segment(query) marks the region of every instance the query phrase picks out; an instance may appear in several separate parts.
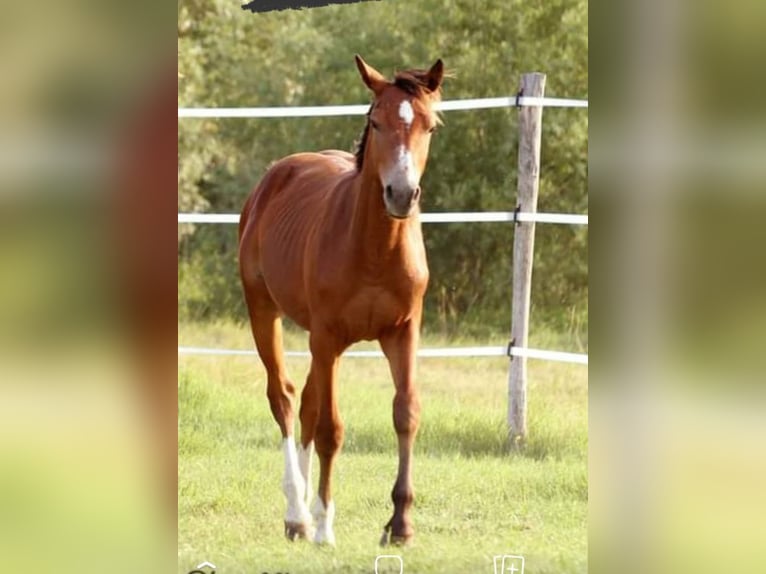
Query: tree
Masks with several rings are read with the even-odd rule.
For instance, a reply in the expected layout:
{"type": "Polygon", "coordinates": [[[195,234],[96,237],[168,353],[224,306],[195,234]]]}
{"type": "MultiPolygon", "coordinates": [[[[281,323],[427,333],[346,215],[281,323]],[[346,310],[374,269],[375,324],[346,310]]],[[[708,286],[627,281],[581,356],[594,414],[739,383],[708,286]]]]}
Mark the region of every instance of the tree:
{"type": "MultiPolygon", "coordinates": [[[[520,73],[539,70],[548,74],[546,93],[556,96],[587,97],[587,4],[580,0],[561,0],[532,4],[519,1],[486,0],[477,11],[476,3],[463,0],[390,1],[251,15],[222,0],[179,3],[179,106],[309,105],[368,102],[369,98],[352,61],[356,52],[386,74],[407,67],[425,67],[441,56],[456,76],[445,84],[445,99],[473,98],[515,94],[520,73]]],[[[213,211],[239,211],[245,197],[272,160],[297,151],[333,148],[351,150],[364,125],[361,117],[340,118],[224,120],[179,120],[179,209],[206,207],[213,211]]],[[[432,277],[426,301],[426,328],[447,332],[508,330],[509,319],[512,227],[506,224],[439,224],[424,229],[432,277]]],[[[447,113],[444,126],[434,138],[429,166],[423,179],[424,211],[512,210],[515,205],[517,130],[515,109],[447,113]]],[[[236,231],[234,226],[201,226],[179,239],[179,312],[190,319],[221,316],[245,317],[236,268],[236,231]]],[[[583,329],[587,324],[587,228],[538,225],[533,295],[533,319],[563,328],[577,316],[583,329]]],[[[544,115],[540,210],[580,213],[587,211],[587,114],[584,110],[546,109],[544,115]]]]}

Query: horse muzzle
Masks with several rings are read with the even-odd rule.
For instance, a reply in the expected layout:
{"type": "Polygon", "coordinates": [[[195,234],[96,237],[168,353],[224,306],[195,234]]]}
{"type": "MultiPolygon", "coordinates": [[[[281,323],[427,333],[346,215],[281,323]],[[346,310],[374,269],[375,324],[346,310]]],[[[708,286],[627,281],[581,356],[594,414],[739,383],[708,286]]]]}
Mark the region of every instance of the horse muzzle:
{"type": "Polygon", "coordinates": [[[384,201],[386,209],[389,215],[395,218],[402,219],[411,216],[415,211],[421,195],[421,190],[420,186],[398,188],[391,185],[386,185],[384,189],[384,201]]]}

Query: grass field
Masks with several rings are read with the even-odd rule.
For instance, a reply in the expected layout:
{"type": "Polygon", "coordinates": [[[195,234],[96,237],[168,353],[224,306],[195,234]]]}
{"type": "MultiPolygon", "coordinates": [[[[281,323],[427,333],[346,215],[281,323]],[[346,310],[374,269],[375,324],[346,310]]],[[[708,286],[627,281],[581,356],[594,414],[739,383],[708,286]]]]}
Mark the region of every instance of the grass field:
{"type": "MultiPolygon", "coordinates": [[[[264,372],[257,357],[179,356],[179,510],[178,573],[187,573],[203,560],[216,564],[218,574],[252,574],[371,573],[377,554],[395,553],[403,557],[405,573],[493,573],[493,555],[512,554],[526,557],[525,574],[587,572],[587,367],[536,361],[529,362],[529,441],[522,450],[510,452],[505,445],[507,358],[420,359],[419,374],[423,411],[415,453],[414,479],[416,496],[413,514],[416,537],[411,547],[380,549],[378,541],[392,510],[390,492],[396,472],[396,444],[391,411],[393,387],[384,359],[346,359],[341,362],[340,407],[346,427],[346,440],[334,474],[337,548],[317,547],[305,541],[290,543],[282,535],[285,501],[280,488],[283,466],[279,432],[267,404],[264,372]]],[[[249,349],[252,345],[246,326],[220,325],[179,325],[180,344],[249,349]]],[[[308,359],[289,359],[291,379],[301,388],[309,365],[308,359]]],[[[286,348],[306,349],[305,335],[289,334],[286,348]]],[[[487,341],[442,342],[426,338],[421,346],[483,344],[487,341]]],[[[560,341],[536,339],[535,345],[561,349],[560,341]]],[[[315,491],[319,464],[315,461],[313,482],[315,491]]]]}

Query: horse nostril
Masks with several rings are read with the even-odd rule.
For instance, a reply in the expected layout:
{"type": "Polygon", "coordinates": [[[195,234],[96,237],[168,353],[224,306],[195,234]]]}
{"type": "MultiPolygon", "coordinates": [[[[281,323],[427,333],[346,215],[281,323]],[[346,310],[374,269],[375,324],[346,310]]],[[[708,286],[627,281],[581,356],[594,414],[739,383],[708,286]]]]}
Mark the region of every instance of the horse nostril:
{"type": "Polygon", "coordinates": [[[415,188],[413,195],[413,202],[419,201],[417,200],[419,199],[421,192],[421,187],[419,186],[415,188]]]}
{"type": "Polygon", "coordinates": [[[391,200],[393,195],[392,185],[387,185],[385,188],[385,194],[387,199],[391,200]]]}

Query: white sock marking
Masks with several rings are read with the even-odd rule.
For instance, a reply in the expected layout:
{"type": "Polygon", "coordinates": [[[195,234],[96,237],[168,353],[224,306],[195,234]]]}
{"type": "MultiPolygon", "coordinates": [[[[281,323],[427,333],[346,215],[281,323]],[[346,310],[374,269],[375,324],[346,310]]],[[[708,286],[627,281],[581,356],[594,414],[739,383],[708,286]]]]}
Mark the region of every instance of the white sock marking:
{"type": "Polygon", "coordinates": [[[298,446],[298,462],[301,473],[305,483],[305,486],[303,499],[306,505],[310,504],[312,496],[312,479],[311,474],[314,445],[313,441],[304,449],[300,443],[298,446]]]}
{"type": "Polygon", "coordinates": [[[320,544],[326,544],[335,545],[335,536],[333,530],[333,525],[335,514],[335,509],[334,502],[330,501],[326,509],[321,499],[317,496],[312,507],[312,512],[316,525],[316,529],[314,537],[314,542],[320,544]]]}
{"type": "Polygon", "coordinates": [[[285,521],[293,523],[311,524],[311,516],[304,498],[306,491],[306,482],[303,477],[299,466],[297,453],[295,443],[293,437],[289,436],[283,440],[283,450],[285,458],[285,470],[283,480],[283,491],[287,499],[287,509],[285,517],[285,521]]]}
{"type": "Polygon", "coordinates": [[[414,112],[411,103],[407,100],[403,100],[400,105],[399,110],[399,115],[401,119],[405,124],[408,129],[411,125],[414,118],[414,112]]]}

